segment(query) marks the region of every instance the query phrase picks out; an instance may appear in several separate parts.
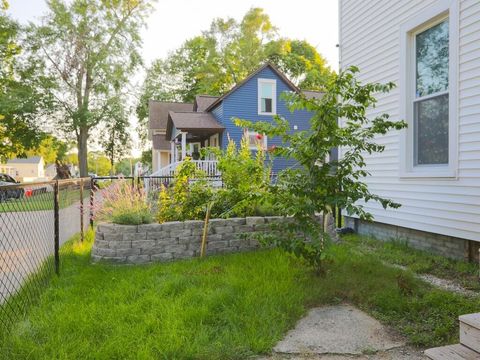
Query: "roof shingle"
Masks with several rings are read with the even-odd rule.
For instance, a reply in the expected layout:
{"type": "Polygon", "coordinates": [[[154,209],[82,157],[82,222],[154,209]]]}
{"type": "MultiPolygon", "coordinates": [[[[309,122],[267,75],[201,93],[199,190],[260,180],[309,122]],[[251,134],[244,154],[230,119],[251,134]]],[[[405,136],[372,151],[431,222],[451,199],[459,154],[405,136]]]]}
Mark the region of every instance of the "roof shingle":
{"type": "Polygon", "coordinates": [[[149,129],[166,129],[168,120],[168,115],[169,111],[192,111],[193,107],[193,103],[185,103],[165,102],[150,100],[149,103],[149,129]]]}

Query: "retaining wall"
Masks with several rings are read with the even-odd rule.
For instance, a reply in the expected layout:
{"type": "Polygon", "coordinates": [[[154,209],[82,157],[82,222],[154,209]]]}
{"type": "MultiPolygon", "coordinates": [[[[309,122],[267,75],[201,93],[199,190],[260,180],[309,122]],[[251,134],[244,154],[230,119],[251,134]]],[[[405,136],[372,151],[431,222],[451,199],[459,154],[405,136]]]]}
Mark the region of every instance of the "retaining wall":
{"type": "MultiPolygon", "coordinates": [[[[184,222],[171,222],[160,224],[132,225],[122,225],[102,223],[97,226],[95,242],[92,251],[92,261],[106,260],[110,262],[135,264],[195,257],[199,255],[204,225],[204,221],[186,221],[184,222]]],[[[271,223],[281,221],[287,221],[289,218],[279,217],[245,217],[247,218],[213,219],[209,222],[207,250],[207,254],[230,253],[257,249],[260,244],[255,240],[241,234],[269,231],[271,223]]],[[[329,221],[330,226],[333,230],[333,221],[329,221]]]]}

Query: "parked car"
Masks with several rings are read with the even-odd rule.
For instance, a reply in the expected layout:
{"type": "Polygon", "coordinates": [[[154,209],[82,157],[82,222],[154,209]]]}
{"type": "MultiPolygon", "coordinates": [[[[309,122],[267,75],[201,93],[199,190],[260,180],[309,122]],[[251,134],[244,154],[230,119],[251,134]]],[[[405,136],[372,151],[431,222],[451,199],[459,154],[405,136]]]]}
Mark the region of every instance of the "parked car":
{"type": "Polygon", "coordinates": [[[18,188],[8,189],[8,187],[16,185],[20,183],[8,174],[0,173],[0,203],[10,199],[21,199],[24,195],[24,188],[18,188]]]}

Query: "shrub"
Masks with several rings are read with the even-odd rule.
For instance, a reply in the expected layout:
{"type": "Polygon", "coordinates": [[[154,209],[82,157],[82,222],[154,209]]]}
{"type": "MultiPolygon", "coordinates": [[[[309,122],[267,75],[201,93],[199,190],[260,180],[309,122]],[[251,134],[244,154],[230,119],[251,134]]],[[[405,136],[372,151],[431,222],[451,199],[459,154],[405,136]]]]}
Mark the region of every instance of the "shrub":
{"type": "Polygon", "coordinates": [[[271,173],[271,166],[267,163],[264,149],[259,146],[256,152],[252,152],[249,146],[248,138],[243,135],[239,149],[233,140],[230,140],[224,152],[218,149],[210,149],[210,152],[214,153],[218,162],[218,168],[222,175],[223,187],[217,190],[213,199],[212,217],[225,217],[261,215],[266,213],[271,214],[273,211],[270,200],[269,188],[271,173]]]}
{"type": "Polygon", "coordinates": [[[190,158],[186,158],[184,162],[178,167],[171,187],[162,186],[159,196],[157,220],[161,223],[169,221],[180,221],[202,219],[205,217],[206,205],[211,200],[213,191],[205,177],[205,173],[197,169],[195,165],[190,158]]]}
{"type": "Polygon", "coordinates": [[[170,221],[201,220],[205,218],[207,205],[212,205],[211,217],[228,217],[260,215],[274,215],[274,209],[269,192],[270,175],[271,171],[266,161],[264,149],[259,148],[255,153],[250,150],[247,137],[243,137],[239,149],[231,139],[225,150],[211,148],[206,151],[215,155],[218,162],[218,168],[222,175],[223,186],[219,188],[213,188],[207,179],[205,173],[197,169],[194,163],[187,157],[177,169],[172,186],[168,187],[162,187],[159,197],[157,218],[160,223],[170,221]]]}
{"type": "Polygon", "coordinates": [[[147,201],[144,189],[133,188],[130,182],[123,180],[119,180],[109,187],[101,191],[101,200],[98,207],[95,212],[96,218],[119,224],[132,225],[144,224],[153,222],[153,218],[150,205],[147,201]]]}

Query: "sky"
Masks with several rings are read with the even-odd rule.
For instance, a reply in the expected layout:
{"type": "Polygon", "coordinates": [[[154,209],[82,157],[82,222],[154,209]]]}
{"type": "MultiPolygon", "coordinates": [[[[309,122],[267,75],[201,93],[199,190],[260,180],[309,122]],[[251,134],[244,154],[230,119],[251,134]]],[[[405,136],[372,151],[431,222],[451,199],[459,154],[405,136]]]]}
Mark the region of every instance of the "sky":
{"type": "MultiPolygon", "coordinates": [[[[338,7],[337,0],[233,0],[158,0],[153,11],[147,21],[147,28],[142,31],[143,45],[142,54],[147,65],[155,59],[164,57],[177,48],[186,40],[197,35],[203,30],[208,29],[213,19],[231,17],[240,20],[247,11],[253,7],[263,8],[277,28],[279,36],[308,41],[322,54],[333,69],[338,70],[338,50],[336,46],[338,42],[338,7]]],[[[44,0],[10,0],[9,14],[24,24],[30,21],[36,22],[48,10],[44,0]]],[[[139,154],[138,142],[136,134],[132,133],[135,145],[134,156],[139,154]]],[[[132,132],[135,124],[132,124],[132,132]]]]}

